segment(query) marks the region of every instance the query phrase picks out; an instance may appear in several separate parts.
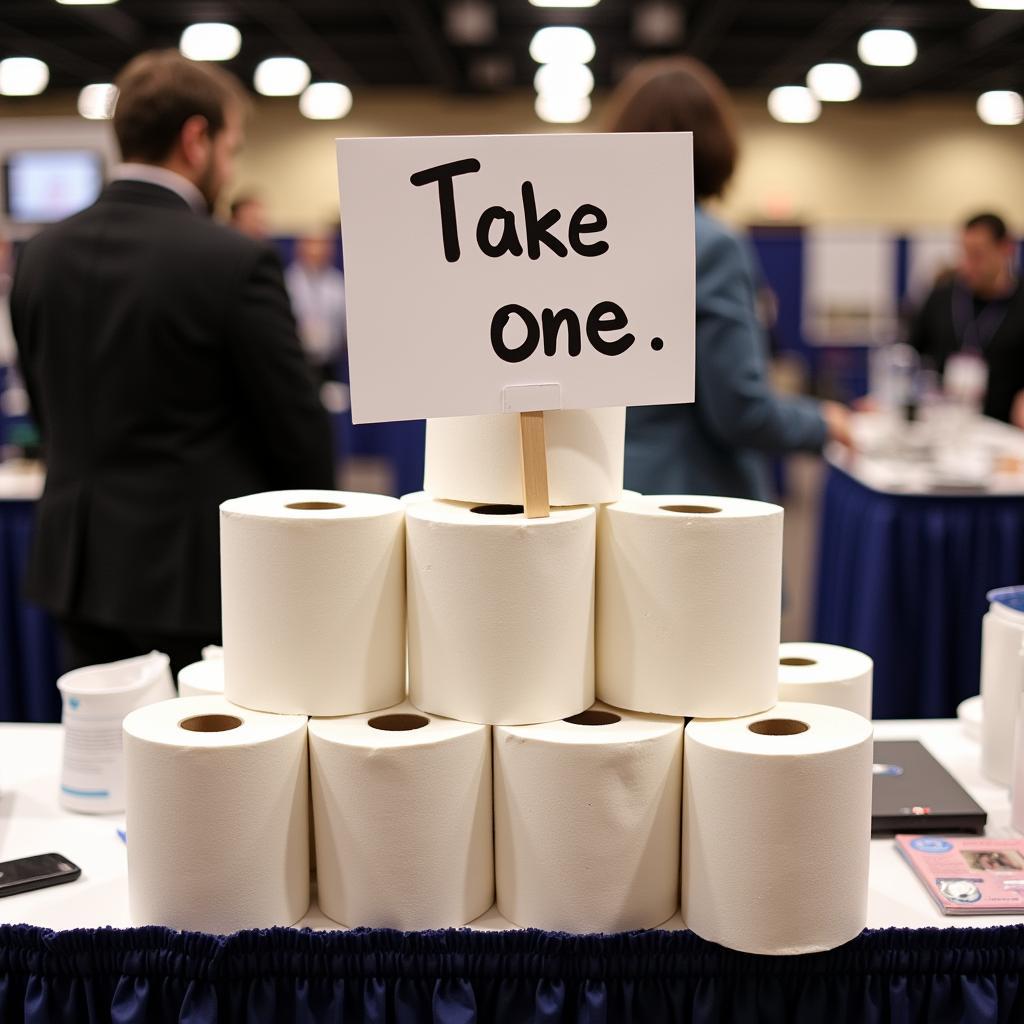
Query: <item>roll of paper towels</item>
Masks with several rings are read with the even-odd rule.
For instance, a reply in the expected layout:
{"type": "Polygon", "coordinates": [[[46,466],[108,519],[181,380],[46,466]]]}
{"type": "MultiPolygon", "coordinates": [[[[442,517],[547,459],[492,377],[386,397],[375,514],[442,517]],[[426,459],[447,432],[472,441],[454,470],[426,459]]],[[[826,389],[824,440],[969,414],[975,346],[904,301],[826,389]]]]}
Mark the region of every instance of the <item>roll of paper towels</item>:
{"type": "Polygon", "coordinates": [[[830,705],[856,712],[867,719],[871,719],[873,663],[871,658],[856,650],[830,644],[799,642],[790,642],[781,644],[779,654],[779,700],[830,705]]]}
{"type": "Polygon", "coordinates": [[[814,704],[782,703],[763,714],[729,720],[693,720],[687,725],[684,746],[682,856],[682,916],[688,927],[704,939],[738,950],[760,954],[798,954],[832,949],[858,936],[866,923],[872,792],[872,727],[866,719],[845,709],[814,704]]]}
{"type": "Polygon", "coordinates": [[[576,932],[610,932],[655,927],[677,911],[683,724],[677,720],[628,712],[598,704],[569,720],[519,727],[494,728],[496,888],[498,913],[521,926],[576,932]]]}
{"type": "MultiPolygon", "coordinates": [[[[424,489],[435,498],[469,502],[522,503],[523,493],[519,416],[515,412],[489,415],[428,419],[426,427],[424,489]]],[[[594,505],[618,500],[622,492],[625,424],[624,407],[546,411],[544,419],[550,502],[555,506],[594,505]]]]}
{"type": "Polygon", "coordinates": [[[318,871],[319,908],[331,919],[348,926],[388,927],[409,930],[464,926],[494,903],[490,727],[426,715],[407,703],[385,711],[352,717],[310,720],[309,727],[312,788],[318,871]]]}
{"type": "Polygon", "coordinates": [[[309,863],[307,721],[303,716],[273,715],[236,707],[217,695],[173,699],[134,711],[124,722],[126,770],[129,897],[132,922],[217,933],[293,924],[305,914],[309,904],[309,863]]]}
{"type": "Polygon", "coordinates": [[[984,773],[995,782],[1008,786],[1013,778],[1013,757],[1015,725],[1024,683],[1024,587],[1006,587],[987,593],[990,605],[982,624],[981,694],[982,700],[982,765],[984,773]]]}
{"type": "Polygon", "coordinates": [[[225,690],[228,699],[243,706],[271,712],[328,716],[361,713],[394,705],[403,699],[405,686],[404,553],[403,511],[397,499],[378,495],[325,491],[280,491],[229,500],[221,505],[221,557],[225,690]]]}
{"type": "Polygon", "coordinates": [[[406,505],[409,644],[409,693],[413,705],[433,714],[483,724],[520,724],[555,720],[585,710],[593,701],[593,605],[596,514],[593,508],[553,509],[549,518],[527,519],[519,506],[480,505],[431,501],[406,505]]]}
{"type": "Polygon", "coordinates": [[[208,658],[183,667],[178,674],[178,695],[184,697],[214,694],[224,695],[224,673],[223,660],[219,658],[208,658]]]}
{"type": "Polygon", "coordinates": [[[734,717],[769,709],[777,700],[781,606],[782,508],[768,503],[724,497],[661,495],[625,499],[604,509],[599,524],[597,594],[597,698],[619,707],[673,716],[734,717]]]}

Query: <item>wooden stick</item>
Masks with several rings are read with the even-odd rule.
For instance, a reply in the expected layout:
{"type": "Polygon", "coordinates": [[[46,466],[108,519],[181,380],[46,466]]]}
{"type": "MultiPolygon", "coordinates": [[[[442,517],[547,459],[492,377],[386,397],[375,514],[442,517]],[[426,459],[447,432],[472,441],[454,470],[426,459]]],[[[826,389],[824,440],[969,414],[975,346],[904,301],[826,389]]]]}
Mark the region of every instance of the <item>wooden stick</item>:
{"type": "Polygon", "coordinates": [[[550,511],[543,411],[520,412],[521,447],[524,502],[524,508],[527,518],[542,518],[550,516],[550,511]]]}

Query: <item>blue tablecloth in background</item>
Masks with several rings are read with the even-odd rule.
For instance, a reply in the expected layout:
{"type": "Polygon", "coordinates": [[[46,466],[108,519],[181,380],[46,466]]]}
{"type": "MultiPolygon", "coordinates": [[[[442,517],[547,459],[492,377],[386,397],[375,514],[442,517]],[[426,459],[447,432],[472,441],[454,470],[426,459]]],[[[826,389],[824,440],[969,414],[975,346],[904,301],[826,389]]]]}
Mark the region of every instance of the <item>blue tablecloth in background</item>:
{"type": "Polygon", "coordinates": [[[29,555],[35,502],[29,501],[0,501],[0,721],[56,722],[60,720],[61,703],[55,682],[60,672],[59,645],[54,625],[47,612],[26,602],[21,592],[29,555]]]}
{"type": "Polygon", "coordinates": [[[1024,926],[869,931],[836,951],[803,956],[754,956],[725,950],[684,931],[577,936],[534,931],[489,933],[451,930],[411,933],[364,929],[330,932],[277,929],[218,937],[156,928],[83,930],[56,933],[24,925],[0,927],[0,1015],[4,1021],[34,1024],[168,1024],[180,1022],[394,1022],[398,1024],[663,1024],[823,1024],[1010,1024],[1024,1019],[1024,926]]]}
{"type": "Polygon", "coordinates": [[[1024,583],[1024,498],[991,496],[899,495],[878,492],[866,487],[835,466],[828,465],[824,494],[819,550],[814,639],[859,649],[875,661],[873,714],[875,718],[952,717],[959,702],[979,692],[981,619],[987,608],[986,592],[995,587],[1024,583]]]}

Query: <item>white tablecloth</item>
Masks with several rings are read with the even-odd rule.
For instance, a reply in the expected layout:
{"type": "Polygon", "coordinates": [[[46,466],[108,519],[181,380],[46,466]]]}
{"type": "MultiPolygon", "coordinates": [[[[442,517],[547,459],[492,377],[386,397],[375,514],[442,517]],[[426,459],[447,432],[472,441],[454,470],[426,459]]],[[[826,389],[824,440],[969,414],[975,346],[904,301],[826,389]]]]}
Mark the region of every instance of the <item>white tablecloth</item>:
{"type": "MultiPolygon", "coordinates": [[[[54,725],[0,724],[0,861],[49,852],[60,852],[83,868],[78,882],[0,899],[0,922],[30,924],[58,929],[131,926],[127,894],[126,848],[116,831],[124,827],[123,815],[95,816],[72,814],[59,808],[57,775],[61,752],[61,729],[54,725]]],[[[868,927],[976,927],[1018,922],[1019,918],[1007,915],[952,917],[942,915],[895,849],[892,840],[872,841],[868,927]]],[[[876,739],[920,739],[989,813],[988,835],[1010,835],[1008,791],[981,777],[979,749],[958,721],[876,722],[876,739]]],[[[299,926],[320,929],[340,927],[322,915],[314,906],[299,926]]],[[[493,910],[474,923],[476,928],[493,929],[512,927],[493,910]]],[[[678,915],[664,927],[683,928],[678,915]]]]}

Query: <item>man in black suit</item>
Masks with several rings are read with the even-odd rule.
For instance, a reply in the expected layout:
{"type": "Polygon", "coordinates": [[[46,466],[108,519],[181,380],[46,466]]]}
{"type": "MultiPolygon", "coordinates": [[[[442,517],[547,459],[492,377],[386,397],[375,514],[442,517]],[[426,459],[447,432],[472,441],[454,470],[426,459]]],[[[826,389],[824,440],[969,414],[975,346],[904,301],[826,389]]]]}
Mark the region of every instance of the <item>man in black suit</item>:
{"type": "Polygon", "coordinates": [[[219,503],[232,496],[291,487],[333,488],[330,428],[301,352],[278,261],[270,248],[209,220],[209,210],[231,174],[234,154],[241,144],[246,99],[235,79],[217,67],[190,62],[175,51],[155,51],[135,57],[119,75],[114,127],[124,160],[96,204],[31,239],[18,260],[11,299],[12,318],[24,376],[44,443],[48,481],[38,508],[27,596],[55,613],[66,639],[69,668],[136,655],[157,648],[170,654],[174,669],[199,658],[202,645],[220,640],[219,503]]]}

